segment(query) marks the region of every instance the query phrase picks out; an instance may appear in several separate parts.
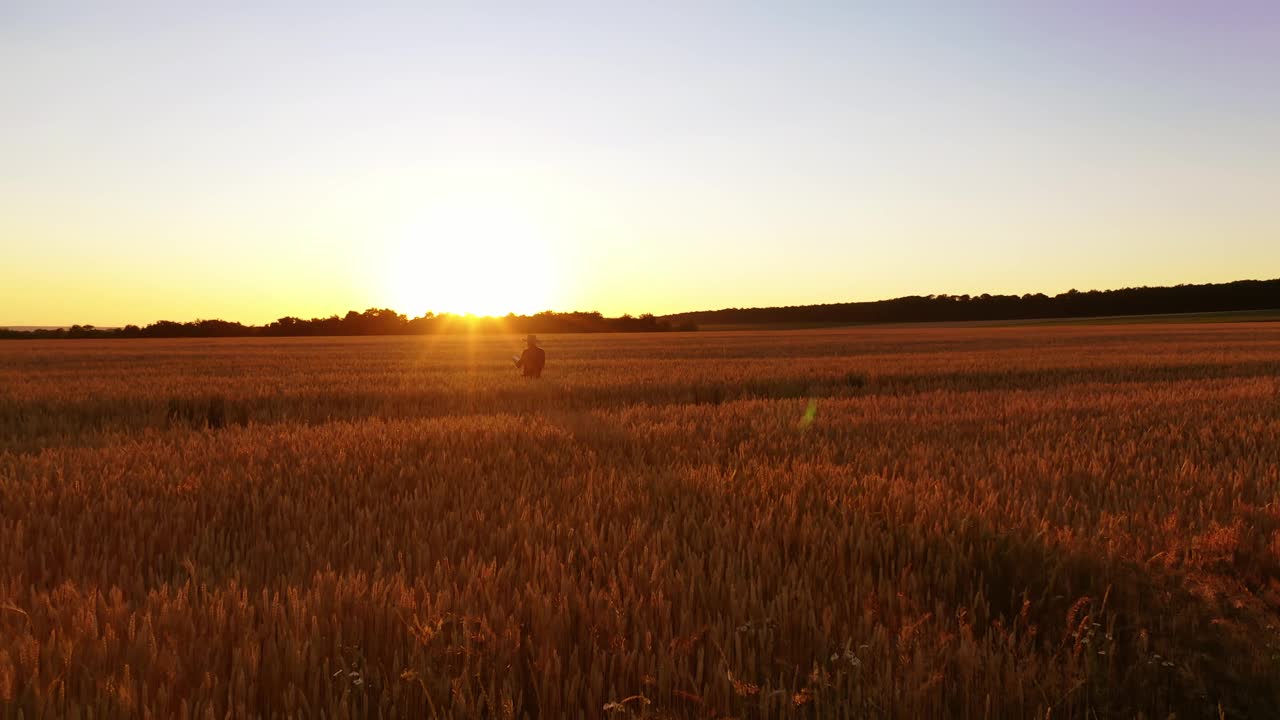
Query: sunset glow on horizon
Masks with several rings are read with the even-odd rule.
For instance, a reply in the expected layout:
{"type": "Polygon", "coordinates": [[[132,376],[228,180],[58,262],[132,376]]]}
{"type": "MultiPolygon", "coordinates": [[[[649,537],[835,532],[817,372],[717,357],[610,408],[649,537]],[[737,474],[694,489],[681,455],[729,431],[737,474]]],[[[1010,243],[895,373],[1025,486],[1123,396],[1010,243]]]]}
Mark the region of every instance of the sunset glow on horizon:
{"type": "Polygon", "coordinates": [[[420,220],[402,229],[384,260],[386,277],[372,279],[371,283],[388,291],[391,307],[414,317],[428,312],[501,316],[509,313],[530,314],[553,307],[558,265],[551,256],[552,249],[536,219],[501,201],[490,202],[482,197],[446,198],[425,208],[420,220]]]}
{"type": "Polygon", "coordinates": [[[212,317],[255,324],[386,306],[415,317],[429,311],[488,315],[580,310],[612,315],[856,301],[935,293],[1021,293],[1280,278],[1280,6],[1239,0],[1211,5],[1182,2],[1118,9],[1110,3],[1011,4],[964,10],[950,3],[856,4],[426,4],[422,7],[341,9],[286,2],[185,7],[132,3],[8,3],[0,10],[0,325],[130,324],[212,317]]]}

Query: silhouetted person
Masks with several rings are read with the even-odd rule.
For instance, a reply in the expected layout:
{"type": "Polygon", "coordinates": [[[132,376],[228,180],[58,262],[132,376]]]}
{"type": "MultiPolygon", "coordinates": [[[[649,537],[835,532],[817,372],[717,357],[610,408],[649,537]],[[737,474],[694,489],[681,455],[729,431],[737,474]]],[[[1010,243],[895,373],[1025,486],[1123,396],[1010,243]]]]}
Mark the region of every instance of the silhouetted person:
{"type": "Polygon", "coordinates": [[[521,368],[525,377],[534,378],[540,378],[545,362],[545,353],[543,349],[538,347],[536,335],[529,334],[525,340],[527,347],[515,362],[516,368],[521,368]]]}

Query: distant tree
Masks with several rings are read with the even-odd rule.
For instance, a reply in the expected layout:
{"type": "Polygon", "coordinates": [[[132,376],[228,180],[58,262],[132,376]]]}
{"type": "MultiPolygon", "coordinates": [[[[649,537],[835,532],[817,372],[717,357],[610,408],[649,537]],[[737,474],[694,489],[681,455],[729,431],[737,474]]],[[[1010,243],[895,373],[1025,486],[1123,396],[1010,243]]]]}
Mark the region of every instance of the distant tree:
{"type": "Polygon", "coordinates": [[[1005,295],[910,296],[881,301],[748,309],[732,308],[666,316],[663,320],[678,326],[683,322],[729,324],[800,322],[902,322],[956,320],[992,320],[1165,313],[1209,312],[1280,309],[1280,280],[1246,280],[1229,283],[1208,285],[1184,285],[1156,288],[1126,288],[1117,290],[1081,292],[1075,288],[1051,298],[1043,294],[1005,295]]]}
{"type": "Polygon", "coordinates": [[[388,308],[373,308],[306,320],[286,315],[262,327],[216,319],[201,319],[185,323],[161,320],[142,327],[133,324],[117,329],[103,329],[88,325],[74,325],[66,329],[0,330],[0,339],[239,337],[430,334],[448,332],[523,333],[644,332],[696,330],[699,324],[736,324],[806,322],[894,322],[1017,319],[1165,313],[1211,312],[1280,309],[1280,279],[1272,280],[1247,280],[1221,284],[1131,288],[1084,292],[1074,289],[1051,297],[1041,293],[1018,295],[945,295],[909,296],[883,301],[763,308],[731,308],[658,317],[648,313],[607,318],[597,311],[560,313],[544,311],[529,315],[510,314],[499,318],[469,318],[429,312],[413,319],[388,308]]]}

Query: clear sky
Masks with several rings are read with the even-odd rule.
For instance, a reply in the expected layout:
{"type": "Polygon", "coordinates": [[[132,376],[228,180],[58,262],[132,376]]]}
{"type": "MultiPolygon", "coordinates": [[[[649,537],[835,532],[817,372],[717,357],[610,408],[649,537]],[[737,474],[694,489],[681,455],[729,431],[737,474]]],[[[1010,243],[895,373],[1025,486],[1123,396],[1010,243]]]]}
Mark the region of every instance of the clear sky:
{"type": "Polygon", "coordinates": [[[253,323],[387,305],[415,315],[427,309],[486,312],[593,309],[612,314],[845,301],[934,293],[1031,292],[1280,277],[1280,2],[1254,2],[695,2],[331,3],[327,2],[77,3],[0,1],[0,325],[120,324],[216,317],[253,323]]]}

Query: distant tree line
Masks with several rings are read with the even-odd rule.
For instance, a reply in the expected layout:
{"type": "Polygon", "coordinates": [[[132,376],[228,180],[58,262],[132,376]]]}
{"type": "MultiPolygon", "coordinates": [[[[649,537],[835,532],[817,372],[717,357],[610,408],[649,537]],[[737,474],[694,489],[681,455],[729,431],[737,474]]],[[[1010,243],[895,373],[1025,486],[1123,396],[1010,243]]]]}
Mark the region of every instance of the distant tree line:
{"type": "Polygon", "coordinates": [[[649,314],[608,318],[597,312],[554,312],[498,317],[478,317],[428,313],[414,319],[390,309],[371,308],[365,311],[308,319],[285,317],[258,327],[219,319],[178,322],[163,320],[145,326],[129,325],[122,328],[97,328],[91,325],[76,325],[69,328],[21,330],[0,328],[0,339],[246,337],[401,335],[478,332],[485,333],[566,333],[691,331],[704,324],[881,323],[1040,319],[1280,309],[1280,279],[1235,281],[1230,283],[1130,288],[1082,292],[1073,289],[1055,296],[1041,294],[1007,295],[945,295],[911,296],[878,301],[762,308],[734,308],[684,313],[659,317],[649,314]]]}
{"type": "Polygon", "coordinates": [[[1219,284],[1183,285],[1168,287],[1143,287],[1081,292],[1074,289],[1052,297],[1042,294],[1008,295],[944,295],[912,296],[878,301],[762,308],[735,308],[668,315],[663,318],[674,323],[721,324],[824,323],[829,322],[876,323],[1039,319],[1280,309],[1280,279],[1270,280],[1245,280],[1219,284]]]}
{"type": "Polygon", "coordinates": [[[262,337],[318,336],[423,335],[442,333],[535,333],[656,332],[696,330],[696,326],[687,321],[676,322],[658,318],[651,314],[608,318],[597,312],[544,312],[531,315],[509,315],[502,317],[479,317],[429,313],[419,317],[410,318],[391,309],[372,308],[363,312],[349,311],[346,315],[307,319],[284,317],[266,325],[256,326],[216,319],[181,322],[162,320],[145,326],[129,325],[119,328],[100,328],[90,325],[75,325],[69,328],[20,330],[0,329],[0,339],[262,337]]]}

